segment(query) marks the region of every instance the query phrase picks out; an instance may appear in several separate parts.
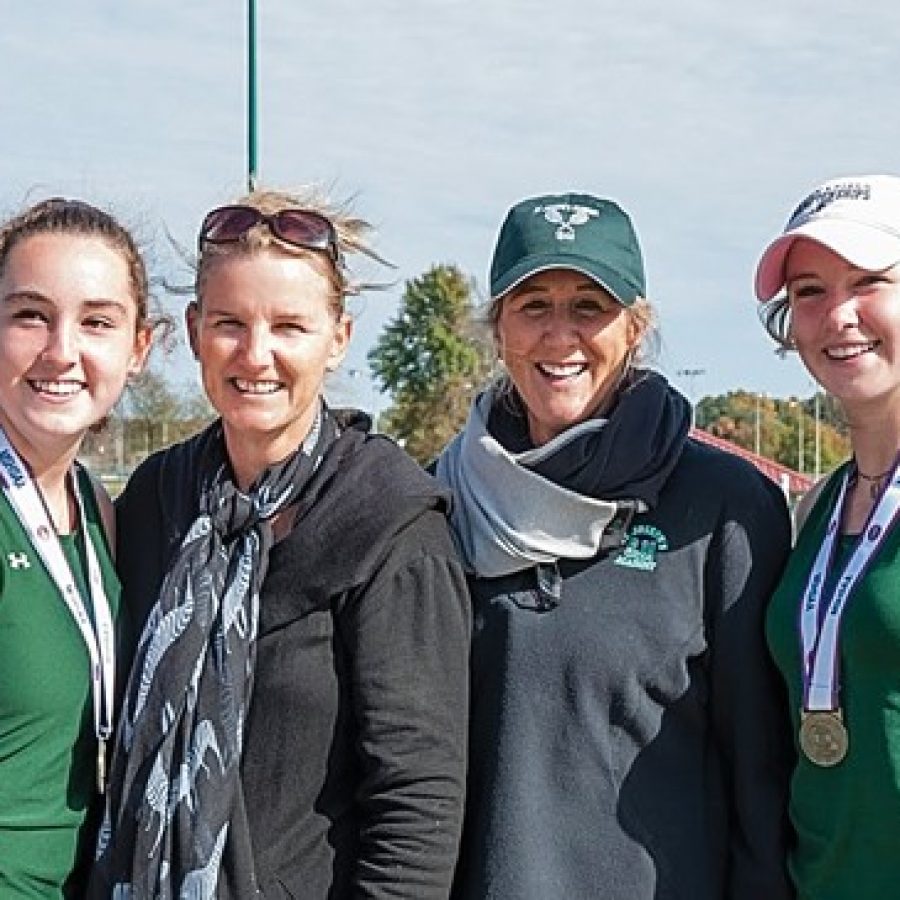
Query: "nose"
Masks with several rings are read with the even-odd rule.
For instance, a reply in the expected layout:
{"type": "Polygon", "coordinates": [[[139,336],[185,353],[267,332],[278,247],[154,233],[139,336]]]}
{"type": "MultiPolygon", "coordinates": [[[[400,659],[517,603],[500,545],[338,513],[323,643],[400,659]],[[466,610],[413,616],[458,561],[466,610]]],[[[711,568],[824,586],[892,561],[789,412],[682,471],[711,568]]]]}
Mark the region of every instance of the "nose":
{"type": "Polygon", "coordinates": [[[828,303],[826,310],[826,317],[833,326],[839,329],[857,326],[859,322],[858,300],[855,293],[842,293],[833,297],[828,303]]]}
{"type": "Polygon", "coordinates": [[[558,308],[546,319],[543,335],[544,342],[550,347],[570,347],[579,343],[580,337],[577,325],[572,315],[564,308],[558,308]]]}
{"type": "Polygon", "coordinates": [[[262,327],[252,327],[247,330],[244,346],[244,356],[248,365],[259,368],[267,366],[271,360],[272,350],[269,331],[262,327]]]}
{"type": "Polygon", "coordinates": [[[63,365],[70,365],[76,363],[78,358],[78,342],[75,325],[60,320],[47,331],[47,340],[42,355],[44,359],[63,365]]]}

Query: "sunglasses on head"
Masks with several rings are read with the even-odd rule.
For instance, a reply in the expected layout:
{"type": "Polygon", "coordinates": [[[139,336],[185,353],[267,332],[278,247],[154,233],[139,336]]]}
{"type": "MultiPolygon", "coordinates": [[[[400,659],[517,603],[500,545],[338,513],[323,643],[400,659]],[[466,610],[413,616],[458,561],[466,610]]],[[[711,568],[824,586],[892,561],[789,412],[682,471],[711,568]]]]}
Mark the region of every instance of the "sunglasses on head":
{"type": "Polygon", "coordinates": [[[332,222],[321,214],[309,210],[288,208],[269,215],[249,206],[231,205],[214,209],[205,216],[199,232],[198,247],[201,252],[205,244],[222,244],[240,241],[257,224],[265,224],[274,237],[296,248],[325,251],[336,264],[341,260],[336,233],[332,222]]]}

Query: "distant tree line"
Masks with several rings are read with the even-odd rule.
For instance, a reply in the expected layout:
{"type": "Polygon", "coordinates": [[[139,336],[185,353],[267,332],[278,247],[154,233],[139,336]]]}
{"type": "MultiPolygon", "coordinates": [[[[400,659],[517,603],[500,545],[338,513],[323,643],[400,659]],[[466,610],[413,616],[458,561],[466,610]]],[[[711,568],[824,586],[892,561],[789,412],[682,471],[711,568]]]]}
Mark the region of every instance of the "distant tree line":
{"type": "Polygon", "coordinates": [[[849,456],[850,448],[846,422],[836,401],[824,393],[819,393],[818,398],[775,398],[743,390],[736,390],[723,395],[703,398],[696,406],[696,426],[747,449],[759,453],[793,469],[809,474],[815,474],[818,448],[818,472],[825,474],[849,456]]]}

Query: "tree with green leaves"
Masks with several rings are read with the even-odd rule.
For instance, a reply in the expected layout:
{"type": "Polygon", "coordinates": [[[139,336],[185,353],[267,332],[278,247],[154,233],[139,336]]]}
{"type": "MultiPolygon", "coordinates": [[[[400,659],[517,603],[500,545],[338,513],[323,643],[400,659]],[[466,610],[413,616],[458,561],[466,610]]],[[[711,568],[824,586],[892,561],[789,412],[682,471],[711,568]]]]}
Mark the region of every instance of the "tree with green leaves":
{"type": "Polygon", "coordinates": [[[696,407],[696,422],[699,427],[751,451],[758,450],[762,455],[806,474],[814,473],[817,461],[820,473],[826,473],[848,457],[850,448],[846,425],[839,407],[828,395],[820,394],[818,399],[774,398],[744,390],[736,390],[723,395],[703,398],[696,407]]]}
{"type": "Polygon", "coordinates": [[[434,266],[419,277],[407,282],[398,315],[386,327],[367,358],[376,381],[392,396],[392,405],[378,421],[381,429],[396,438],[414,458],[423,463],[430,461],[463,425],[475,391],[490,372],[490,350],[487,340],[479,336],[473,313],[473,282],[454,265],[439,264],[434,266]]]}

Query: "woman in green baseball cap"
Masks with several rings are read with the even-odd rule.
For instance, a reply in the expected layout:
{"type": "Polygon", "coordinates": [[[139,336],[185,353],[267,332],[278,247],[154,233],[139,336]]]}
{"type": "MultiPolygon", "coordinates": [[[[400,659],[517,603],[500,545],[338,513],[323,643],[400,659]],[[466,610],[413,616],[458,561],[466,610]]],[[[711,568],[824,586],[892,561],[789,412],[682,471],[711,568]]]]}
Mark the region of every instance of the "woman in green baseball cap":
{"type": "Polygon", "coordinates": [[[454,490],[454,534],[469,575],[475,616],[469,782],[466,822],[453,896],[456,900],[578,898],[613,900],[779,900],[792,896],[786,872],[785,800],[791,756],[783,694],[762,637],[763,610],[789,547],[790,531],[785,501],[778,487],[745,461],[690,439],[690,405],[661,375],[638,363],[654,331],[640,246],[629,216],[614,201],[577,193],[529,198],[511,208],[500,230],[491,268],[489,317],[503,374],[476,399],[464,430],[445,449],[435,467],[438,478],[454,490]]]}

